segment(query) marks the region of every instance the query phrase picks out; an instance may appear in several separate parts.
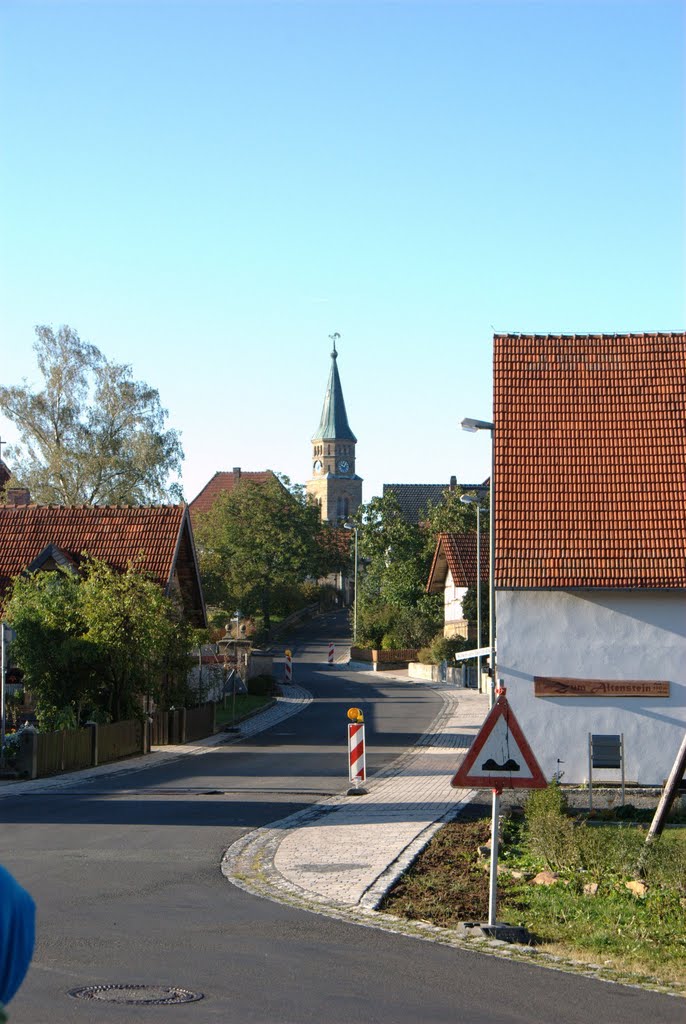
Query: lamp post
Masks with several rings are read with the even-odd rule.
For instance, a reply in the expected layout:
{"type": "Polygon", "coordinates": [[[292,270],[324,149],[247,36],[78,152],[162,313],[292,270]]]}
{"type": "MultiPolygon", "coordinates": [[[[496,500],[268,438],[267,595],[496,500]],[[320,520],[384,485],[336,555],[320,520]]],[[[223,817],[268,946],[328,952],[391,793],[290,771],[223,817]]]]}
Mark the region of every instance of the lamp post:
{"type": "Polygon", "coordinates": [[[477,648],[480,652],[477,656],[477,683],[479,691],[481,691],[481,657],[480,650],[482,643],[481,610],[481,563],[480,540],[480,516],[481,504],[477,497],[466,494],[460,495],[460,501],[465,504],[472,504],[476,506],[477,520],[477,575],[476,579],[477,591],[477,648]]]}
{"type": "Polygon", "coordinates": [[[232,695],[232,730],[236,729],[235,718],[236,688],[236,677],[238,674],[238,654],[239,650],[238,646],[239,630],[239,626],[242,614],[237,608],[232,617],[232,622],[235,622],[235,634],[236,668],[233,676],[232,695]]]}
{"type": "Polygon", "coordinates": [[[355,524],[344,523],[344,529],[354,532],[354,590],[353,613],[353,645],[356,645],[357,629],[357,599],[358,577],[358,528],[355,524]]]}
{"type": "Polygon", "coordinates": [[[487,429],[491,435],[491,467],[489,493],[489,618],[490,680],[489,707],[493,707],[495,699],[496,677],[495,636],[495,599],[494,576],[495,534],[494,452],[494,423],[476,419],[466,418],[461,421],[462,430],[473,433],[487,429]]]}

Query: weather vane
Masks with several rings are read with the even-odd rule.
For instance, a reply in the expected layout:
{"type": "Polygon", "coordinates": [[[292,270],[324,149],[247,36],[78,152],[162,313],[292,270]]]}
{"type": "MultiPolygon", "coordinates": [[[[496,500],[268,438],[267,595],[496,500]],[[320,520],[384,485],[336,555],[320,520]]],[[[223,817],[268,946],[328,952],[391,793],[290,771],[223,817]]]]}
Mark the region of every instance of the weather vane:
{"type": "Polygon", "coordinates": [[[332,340],[333,344],[333,353],[334,357],[337,354],[336,349],[336,343],[337,339],[340,339],[340,334],[337,332],[335,332],[331,335],[329,335],[330,340],[332,340]]]}

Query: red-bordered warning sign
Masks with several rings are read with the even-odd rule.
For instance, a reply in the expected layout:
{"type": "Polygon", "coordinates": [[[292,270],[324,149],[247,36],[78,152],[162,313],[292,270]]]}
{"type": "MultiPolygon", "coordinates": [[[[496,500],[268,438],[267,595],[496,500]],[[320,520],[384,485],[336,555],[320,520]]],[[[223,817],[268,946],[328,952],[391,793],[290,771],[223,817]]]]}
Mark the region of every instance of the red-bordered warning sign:
{"type": "Polygon", "coordinates": [[[489,713],[451,783],[455,788],[545,788],[547,782],[504,694],[501,694],[489,713]]]}

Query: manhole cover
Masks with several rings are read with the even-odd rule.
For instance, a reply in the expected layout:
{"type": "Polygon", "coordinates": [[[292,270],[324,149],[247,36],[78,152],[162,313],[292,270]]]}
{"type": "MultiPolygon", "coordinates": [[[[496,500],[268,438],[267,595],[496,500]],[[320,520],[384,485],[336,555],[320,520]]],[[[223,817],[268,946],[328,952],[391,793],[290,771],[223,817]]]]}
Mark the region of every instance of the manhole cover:
{"type": "Polygon", "coordinates": [[[105,985],[91,986],[70,990],[68,994],[75,998],[94,1000],[124,1004],[164,1005],[186,1003],[203,999],[203,994],[175,987],[148,985],[135,985],[111,984],[105,985]]]}

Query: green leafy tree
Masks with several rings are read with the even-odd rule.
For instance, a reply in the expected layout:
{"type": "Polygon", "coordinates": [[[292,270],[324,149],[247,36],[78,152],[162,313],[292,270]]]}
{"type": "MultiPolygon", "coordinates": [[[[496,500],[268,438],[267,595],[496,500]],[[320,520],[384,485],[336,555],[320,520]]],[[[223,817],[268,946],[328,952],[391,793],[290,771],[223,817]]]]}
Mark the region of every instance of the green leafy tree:
{"type": "MultiPolygon", "coordinates": [[[[443,595],[430,595],[425,592],[438,534],[442,532],[469,533],[476,532],[477,517],[475,505],[461,502],[462,490],[446,491],[443,501],[427,507],[419,525],[408,523],[403,516],[396,496],[392,491],[381,497],[376,497],[357,511],[355,518],[358,529],[360,560],[365,569],[358,584],[358,638],[360,642],[389,648],[425,647],[443,632],[443,595]]],[[[488,545],[488,505],[484,501],[480,518],[483,544],[488,545]]],[[[476,588],[469,589],[466,596],[466,615],[471,618],[472,604],[475,619],[476,588]]],[[[488,594],[484,586],[486,612],[482,628],[486,636],[488,628],[488,594]]]]}
{"type": "Polygon", "coordinates": [[[74,574],[61,569],[16,578],[5,612],[6,618],[16,632],[16,638],[12,644],[12,659],[24,672],[24,685],[34,696],[38,721],[43,729],[58,728],[66,707],[72,708],[77,716],[97,701],[99,659],[100,653],[87,638],[87,628],[80,603],[80,581],[74,574]]]}
{"type": "Polygon", "coordinates": [[[150,693],[159,700],[168,691],[178,692],[185,684],[193,638],[192,630],[181,620],[173,602],[164,596],[158,584],[131,564],[123,574],[96,560],[87,562],[80,577],[63,569],[16,577],[6,608],[6,618],[17,633],[11,649],[14,662],[24,671],[24,683],[35,697],[39,724],[44,728],[56,728],[69,718],[70,708],[76,722],[98,712],[115,721],[142,714],[141,697],[150,693]]]}
{"type": "Polygon", "coordinates": [[[0,409],[19,431],[20,443],[12,452],[15,480],[30,489],[33,499],[41,503],[72,504],[146,504],[180,498],[179,484],[166,485],[171,474],[179,474],[183,455],[177,431],[165,428],[166,412],[161,406],[157,390],[131,378],[131,366],[110,363],[94,345],[83,342],[72,328],[63,325],[56,332],[48,326],[37,326],[34,349],[44,386],[35,391],[25,382],[20,386],[0,387],[0,409]]]}
{"type": "MultiPolygon", "coordinates": [[[[437,534],[442,533],[476,533],[477,521],[476,505],[463,503],[461,499],[465,492],[461,489],[446,490],[442,501],[427,507],[423,526],[425,538],[433,556],[437,534]]],[[[487,545],[488,515],[488,504],[487,500],[482,499],[481,505],[480,522],[482,534],[486,531],[486,543],[487,545]]]]}
{"type": "Polygon", "coordinates": [[[102,562],[94,560],[88,563],[79,593],[83,617],[87,625],[87,638],[100,652],[101,680],[100,705],[115,721],[135,716],[141,712],[141,695],[152,694],[159,702],[165,690],[177,693],[185,688],[185,680],[190,666],[189,655],[193,642],[193,631],[180,617],[172,601],[165,596],[157,583],[131,564],[123,574],[102,562]]]}
{"type": "Polygon", "coordinates": [[[301,487],[291,487],[287,478],[270,477],[264,482],[242,481],[229,492],[222,493],[207,513],[201,517],[196,530],[204,588],[209,603],[224,608],[240,607],[245,614],[262,614],[265,629],[269,629],[276,602],[285,589],[302,583],[309,578],[318,578],[336,570],[349,555],[343,556],[328,525],[321,522],[318,506],[308,501],[301,487]]]}
{"type": "Polygon", "coordinates": [[[431,558],[422,528],[406,522],[401,513],[396,495],[391,492],[383,497],[376,497],[357,511],[355,519],[358,526],[358,544],[360,559],[365,568],[358,583],[357,621],[359,642],[375,646],[396,647],[419,647],[427,643],[440,627],[442,610],[440,595],[426,595],[426,586],[431,558]]]}

